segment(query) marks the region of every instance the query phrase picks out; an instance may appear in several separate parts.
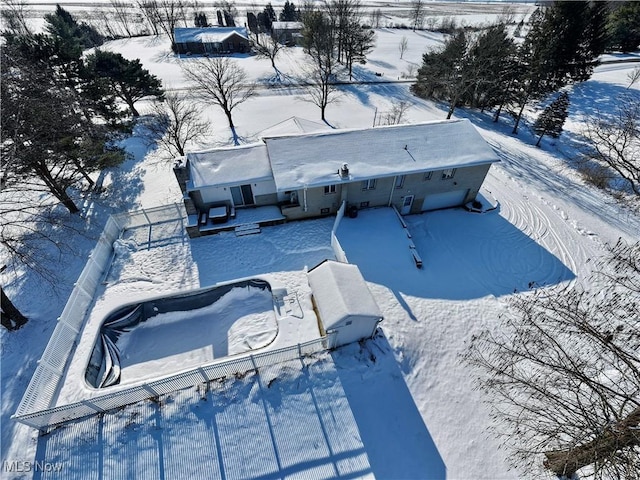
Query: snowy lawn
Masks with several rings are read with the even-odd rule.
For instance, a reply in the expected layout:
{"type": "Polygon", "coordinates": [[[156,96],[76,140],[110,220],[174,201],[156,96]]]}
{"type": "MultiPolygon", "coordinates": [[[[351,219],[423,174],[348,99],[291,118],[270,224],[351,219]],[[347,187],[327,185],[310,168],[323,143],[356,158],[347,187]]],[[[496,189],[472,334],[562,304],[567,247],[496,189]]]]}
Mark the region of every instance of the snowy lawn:
{"type": "MultiPolygon", "coordinates": [[[[165,162],[137,136],[126,142],[134,158],[100,177],[110,205],[92,195],[81,203],[91,224],[90,236],[65,239],[75,254],[47,262],[61,273],[57,290],[29,274],[1,277],[8,293],[31,320],[20,332],[2,333],[2,461],[61,461],[63,472],[37,474],[35,478],[271,478],[286,475],[316,477],[376,475],[380,478],[521,479],[521,475],[506,468],[506,453],[486,431],[490,423],[484,397],[472,388],[473,372],[459,360],[467,339],[481,328],[495,328],[499,315],[509,311],[509,299],[532,286],[587,282],[593,261],[604,252],[604,243],[640,239],[640,216],[610,196],[584,183],[572,162],[582,142],[581,127],[584,115],[599,110],[610,113],[634,64],[598,66],[592,79],[574,87],[566,132],[557,140],[543,139],[542,148],[534,148],[535,138],[523,125],[518,136],[512,135],[508,117],[494,125],[489,115],[458,109],[455,116],[470,118],[503,160],[491,168],[486,186],[500,203],[499,210],[479,215],[452,209],[405,218],[425,266],[418,272],[397,224],[375,212],[361,212],[357,219],[344,218],[339,235],[349,259],[360,266],[385,316],[382,337],[320,357],[305,368],[298,364],[266,370],[201,392],[191,389],[66,426],[39,438],[36,431],[8,419],[15,410],[71,290],[109,212],[178,202],[182,199],[169,162],[165,162]],[[353,244],[344,230],[353,221],[363,232],[353,231],[353,244]],[[380,224],[376,229],[366,221],[370,217],[380,224]]],[[[304,268],[333,255],[328,243],[333,218],[271,227],[270,233],[240,238],[227,234],[187,241],[179,231],[161,232],[144,250],[146,230],[135,240],[125,236],[97,306],[106,314],[113,306],[141,296],[208,286],[225,280],[276,272],[281,283],[304,291],[304,268]]],[[[409,100],[408,122],[444,119],[444,107],[412,97],[406,84],[366,84],[340,87],[340,102],[328,105],[327,121],[335,127],[371,127],[374,115],[400,100],[409,100]]],[[[306,101],[298,88],[265,88],[233,113],[240,135],[246,139],[294,115],[318,121],[319,109],[306,101]]],[[[439,34],[381,29],[369,63],[355,72],[362,78],[396,79],[429,48],[443,43],[439,34]],[[402,61],[397,48],[402,36],[407,36],[410,48],[402,61]]],[[[138,59],[169,88],[185,89],[184,79],[164,37],[114,41],[104,47],[138,59]]],[[[228,144],[230,134],[221,110],[206,107],[213,133],[202,144],[228,144]]],[[[267,60],[238,59],[251,77],[266,83],[272,74],[267,60]]],[[[283,71],[293,74],[302,56],[297,48],[277,62],[283,71]]],[[[31,478],[31,474],[3,472],[3,478],[31,478]]]]}

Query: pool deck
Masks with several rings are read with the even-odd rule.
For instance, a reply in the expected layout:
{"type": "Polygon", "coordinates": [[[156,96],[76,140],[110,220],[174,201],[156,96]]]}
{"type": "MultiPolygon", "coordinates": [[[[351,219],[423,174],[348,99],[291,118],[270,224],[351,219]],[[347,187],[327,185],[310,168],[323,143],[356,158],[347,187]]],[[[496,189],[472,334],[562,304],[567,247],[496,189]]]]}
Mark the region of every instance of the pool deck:
{"type": "MultiPolygon", "coordinates": [[[[61,380],[52,406],[61,406],[84,401],[113,392],[144,384],[153,376],[153,380],[173,375],[155,370],[154,374],[103,389],[95,389],[86,384],[85,373],[94,345],[104,319],[120,306],[175,293],[213,286],[215,284],[201,284],[203,273],[199,270],[206,267],[195,257],[189,240],[147,249],[119,250],[113,261],[108,279],[98,288],[79,337],[77,345],[61,380]],[[168,249],[176,260],[170,265],[163,264],[164,271],[156,271],[156,258],[166,254],[159,253],[155,248],[168,249]]],[[[230,356],[214,358],[211,363],[223,362],[230,359],[298,345],[321,337],[311,299],[311,292],[303,264],[296,270],[281,270],[271,261],[280,255],[278,245],[268,242],[264,248],[272,248],[274,252],[258,257],[266,265],[257,265],[259,270],[272,273],[257,274],[247,278],[257,278],[267,281],[273,289],[274,309],[279,332],[269,345],[230,356]]],[[[229,272],[244,269],[246,242],[237,242],[233,252],[227,250],[229,246],[228,237],[207,237],[211,251],[218,251],[218,246],[226,245],[225,268],[238,263],[237,268],[230,268],[229,272]]],[[[241,222],[256,218],[242,214],[236,221],[241,222]]],[[[229,278],[220,282],[225,284],[242,278],[229,278]]],[[[268,229],[278,229],[284,226],[275,226],[268,229]]],[[[191,364],[183,370],[191,369],[191,364]]],[[[275,235],[272,230],[270,239],[275,235]]],[[[310,223],[304,227],[314,226],[310,223]]]]}

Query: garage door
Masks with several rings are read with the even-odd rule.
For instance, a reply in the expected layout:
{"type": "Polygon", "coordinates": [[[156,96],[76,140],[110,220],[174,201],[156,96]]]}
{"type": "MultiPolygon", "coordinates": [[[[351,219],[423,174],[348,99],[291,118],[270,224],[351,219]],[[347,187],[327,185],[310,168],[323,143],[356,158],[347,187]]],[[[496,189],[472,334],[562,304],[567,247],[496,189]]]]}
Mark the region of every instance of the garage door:
{"type": "Polygon", "coordinates": [[[422,211],[426,211],[462,205],[468,193],[468,189],[464,190],[459,190],[437,194],[429,195],[423,200],[422,211]]]}

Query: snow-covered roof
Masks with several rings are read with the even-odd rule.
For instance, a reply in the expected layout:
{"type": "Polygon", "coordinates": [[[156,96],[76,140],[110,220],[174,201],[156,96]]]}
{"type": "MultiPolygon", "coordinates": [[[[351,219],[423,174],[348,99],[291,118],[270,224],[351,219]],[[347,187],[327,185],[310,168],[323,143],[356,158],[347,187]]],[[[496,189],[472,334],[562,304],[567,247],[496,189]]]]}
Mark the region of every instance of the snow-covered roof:
{"type": "Polygon", "coordinates": [[[246,27],[208,27],[206,28],[175,28],[174,31],[175,39],[176,43],[192,43],[196,42],[207,43],[218,43],[223,42],[231,36],[235,34],[243,37],[248,40],[248,35],[246,27]]]}
{"type": "Polygon", "coordinates": [[[348,164],[350,175],[348,181],[354,181],[420,172],[485,164],[499,161],[497,155],[467,119],[462,119],[362,129],[335,130],[304,135],[269,137],[264,138],[267,147],[277,191],[293,190],[304,186],[321,186],[341,182],[337,172],[344,163],[348,164]]]}
{"type": "Polygon", "coordinates": [[[289,118],[260,132],[258,135],[261,138],[292,134],[311,133],[333,130],[325,123],[320,123],[294,116],[289,118]]]}
{"type": "Polygon", "coordinates": [[[273,178],[267,153],[266,147],[262,142],[249,145],[223,148],[187,154],[193,188],[199,188],[214,185],[218,186],[231,185],[236,185],[243,182],[248,182],[266,180],[273,178]]]}
{"type": "Polygon", "coordinates": [[[382,314],[357,266],[353,264],[348,264],[327,260],[308,272],[308,278],[319,314],[325,329],[330,330],[347,317],[361,317],[382,319],[382,314]]]}
{"type": "Polygon", "coordinates": [[[303,22],[287,21],[276,21],[272,23],[272,29],[279,30],[298,30],[303,28],[303,22]]]}

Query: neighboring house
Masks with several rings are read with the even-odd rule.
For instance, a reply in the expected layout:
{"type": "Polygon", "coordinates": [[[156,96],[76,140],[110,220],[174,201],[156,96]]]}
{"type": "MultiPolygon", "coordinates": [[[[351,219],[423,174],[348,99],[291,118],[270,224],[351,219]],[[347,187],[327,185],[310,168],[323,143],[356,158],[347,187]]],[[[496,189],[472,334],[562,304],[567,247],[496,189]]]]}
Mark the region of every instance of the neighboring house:
{"type": "Polygon", "coordinates": [[[281,43],[290,46],[297,45],[301,45],[302,39],[302,33],[303,26],[302,22],[291,22],[293,21],[286,22],[276,21],[272,23],[271,32],[272,37],[279,41],[281,43]]]}
{"type": "Polygon", "coordinates": [[[248,53],[252,47],[246,27],[208,27],[206,28],[175,28],[174,31],[176,46],[176,53],[181,54],[194,54],[198,55],[207,54],[213,54],[248,53]]]}
{"type": "Polygon", "coordinates": [[[291,220],[335,214],[344,201],[351,208],[362,208],[394,205],[402,215],[463,205],[475,199],[492,163],[499,161],[497,155],[467,119],[360,129],[333,130],[289,135],[264,136],[261,142],[239,147],[231,147],[189,154],[177,160],[174,171],[182,189],[188,215],[196,215],[218,205],[234,207],[277,205],[286,219],[291,220]]]}

